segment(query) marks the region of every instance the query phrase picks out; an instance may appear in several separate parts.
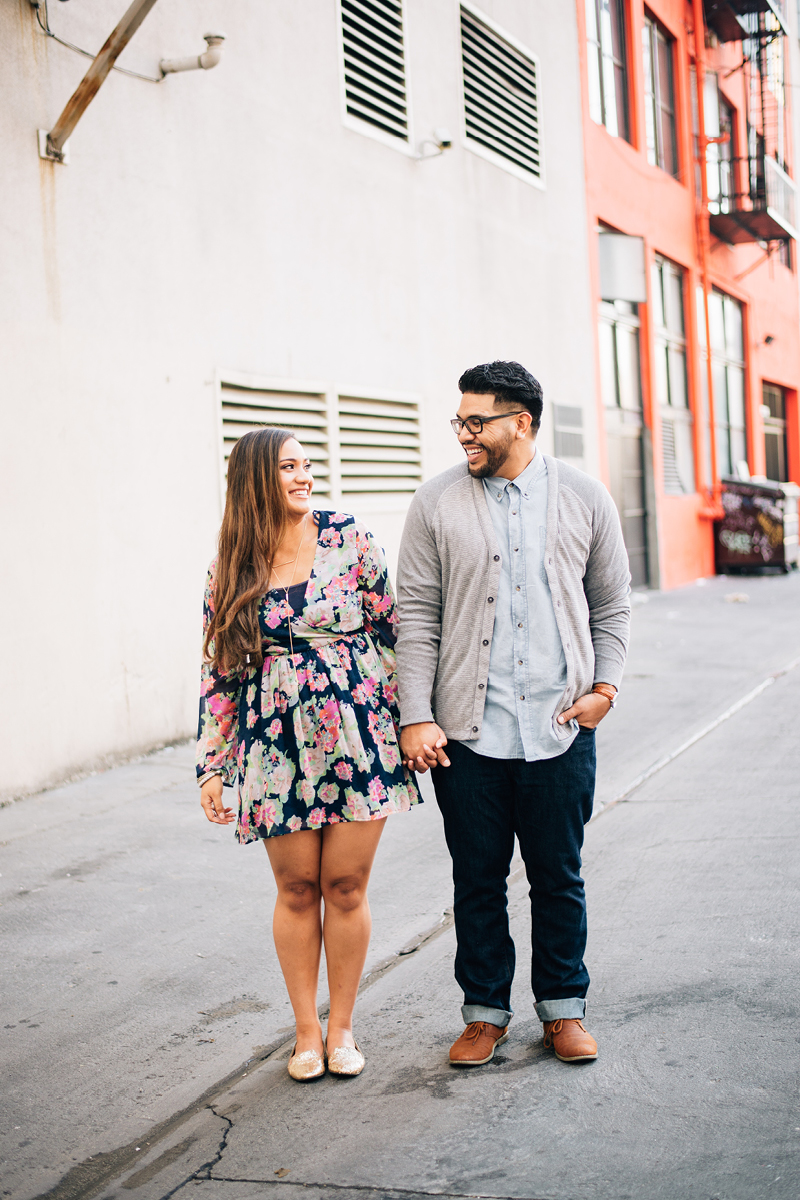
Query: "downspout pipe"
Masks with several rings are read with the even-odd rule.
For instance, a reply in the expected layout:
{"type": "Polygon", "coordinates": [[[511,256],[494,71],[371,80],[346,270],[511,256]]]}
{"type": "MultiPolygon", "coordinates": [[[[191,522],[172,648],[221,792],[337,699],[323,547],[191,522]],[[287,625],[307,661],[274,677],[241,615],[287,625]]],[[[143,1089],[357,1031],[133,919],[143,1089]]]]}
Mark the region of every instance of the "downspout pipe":
{"type": "Polygon", "coordinates": [[[221,33],[208,33],[203,35],[207,45],[206,51],[201,54],[178,59],[161,59],[160,68],[162,75],[198,69],[208,70],[218,65],[222,56],[222,44],[225,39],[225,35],[221,33]]]}
{"type": "Polygon", "coordinates": [[[709,300],[710,286],[708,267],[710,232],[708,204],[707,169],[707,149],[709,142],[706,132],[704,104],[705,98],[705,26],[702,0],[693,0],[693,5],[698,126],[698,157],[700,168],[700,191],[696,208],[697,235],[703,296],[706,355],[707,388],[711,478],[707,505],[701,509],[701,515],[712,520],[721,519],[724,514],[721,503],[721,484],[718,472],[715,413],[711,351],[709,300]]]}

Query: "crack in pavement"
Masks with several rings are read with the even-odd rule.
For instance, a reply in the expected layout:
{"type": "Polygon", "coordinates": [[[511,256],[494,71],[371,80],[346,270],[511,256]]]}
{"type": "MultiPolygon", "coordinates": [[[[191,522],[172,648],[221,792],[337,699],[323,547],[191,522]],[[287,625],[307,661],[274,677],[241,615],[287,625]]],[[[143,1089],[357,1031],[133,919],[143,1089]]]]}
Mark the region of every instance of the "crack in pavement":
{"type": "MultiPolygon", "coordinates": [[[[219,1183],[255,1184],[261,1186],[285,1189],[293,1187],[323,1191],[335,1191],[345,1193],[358,1193],[360,1197],[372,1195],[377,1197],[396,1196],[415,1198],[435,1197],[439,1200],[554,1200],[554,1198],[541,1195],[523,1197],[489,1193],[465,1193],[450,1191],[436,1191],[378,1185],[360,1184],[342,1184],[327,1182],[299,1181],[220,1176],[215,1174],[213,1181],[219,1183]]],[[[160,1200],[166,1200],[175,1193],[171,1192],[160,1200]]]]}
{"type": "MultiPolygon", "coordinates": [[[[219,1119],[227,1123],[216,1151],[214,1157],[199,1167],[186,1178],[163,1196],[160,1200],[170,1200],[184,1187],[193,1182],[199,1182],[203,1180],[210,1181],[215,1178],[211,1173],[214,1167],[221,1162],[227,1146],[228,1138],[233,1128],[233,1121],[226,1115],[217,1111],[212,1103],[205,1106],[219,1119]]],[[[132,1181],[126,1181],[124,1187],[132,1181]]]]}

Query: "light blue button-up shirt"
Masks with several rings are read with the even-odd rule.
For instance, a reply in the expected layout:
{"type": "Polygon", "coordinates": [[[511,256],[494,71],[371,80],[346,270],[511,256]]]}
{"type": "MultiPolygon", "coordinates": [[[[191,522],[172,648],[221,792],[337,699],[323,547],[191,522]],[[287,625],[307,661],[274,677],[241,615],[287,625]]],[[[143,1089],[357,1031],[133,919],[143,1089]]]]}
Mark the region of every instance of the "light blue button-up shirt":
{"type": "Polygon", "coordinates": [[[499,477],[484,478],[483,486],[503,564],[497,593],[484,716],[479,738],[462,744],[487,757],[533,761],[559,756],[567,747],[555,737],[552,727],[553,714],[566,685],[566,663],[544,566],[548,491],[547,470],[543,456],[537,452],[529,465],[513,482],[499,477]]]}

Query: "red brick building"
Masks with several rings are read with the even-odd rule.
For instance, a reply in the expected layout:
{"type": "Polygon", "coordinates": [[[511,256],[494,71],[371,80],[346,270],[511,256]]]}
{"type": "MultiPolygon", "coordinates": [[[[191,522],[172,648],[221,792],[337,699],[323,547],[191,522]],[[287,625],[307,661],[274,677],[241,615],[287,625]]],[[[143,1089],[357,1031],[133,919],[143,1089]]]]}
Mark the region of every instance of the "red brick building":
{"type": "Polygon", "coordinates": [[[779,480],[800,479],[798,404],[800,362],[792,96],[797,40],[787,24],[797,18],[775,0],[594,0],[577,0],[592,278],[597,307],[597,398],[607,480],[620,509],[635,583],[670,588],[714,571],[713,526],[724,476],[765,476],[779,480]]]}

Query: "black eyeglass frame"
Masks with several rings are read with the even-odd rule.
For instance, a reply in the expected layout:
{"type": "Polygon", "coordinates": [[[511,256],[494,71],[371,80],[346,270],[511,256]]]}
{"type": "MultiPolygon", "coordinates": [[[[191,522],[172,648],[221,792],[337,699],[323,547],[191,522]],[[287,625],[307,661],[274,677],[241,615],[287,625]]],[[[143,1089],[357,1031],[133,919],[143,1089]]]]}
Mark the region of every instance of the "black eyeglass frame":
{"type": "Polygon", "coordinates": [[[485,424],[494,421],[515,415],[520,415],[530,410],[525,409],[512,412],[507,412],[484,418],[476,415],[470,416],[464,420],[456,418],[450,420],[451,427],[456,435],[460,434],[461,430],[466,427],[470,433],[477,434],[481,433],[485,424]],[[471,422],[477,422],[479,427],[477,429],[472,426],[471,422]]]}

